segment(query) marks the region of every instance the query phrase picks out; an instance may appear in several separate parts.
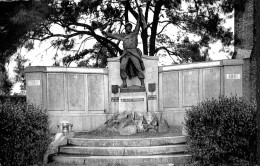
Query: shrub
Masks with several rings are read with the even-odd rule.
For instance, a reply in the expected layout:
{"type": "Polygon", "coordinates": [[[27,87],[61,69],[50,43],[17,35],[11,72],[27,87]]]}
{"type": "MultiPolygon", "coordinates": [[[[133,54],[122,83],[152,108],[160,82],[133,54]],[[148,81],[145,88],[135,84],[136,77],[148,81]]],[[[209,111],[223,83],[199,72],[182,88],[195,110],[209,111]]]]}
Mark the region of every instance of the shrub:
{"type": "Polygon", "coordinates": [[[42,163],[44,153],[47,149],[50,142],[49,134],[50,134],[49,126],[48,117],[45,111],[40,108],[33,105],[29,105],[25,102],[15,102],[10,100],[0,104],[0,118],[1,116],[0,125],[0,165],[7,166],[14,166],[38,164],[42,163]]]}
{"type": "Polygon", "coordinates": [[[256,155],[257,151],[256,147],[256,137],[257,133],[256,128],[256,106],[254,103],[250,103],[241,98],[233,97],[228,98],[226,97],[219,97],[219,99],[214,99],[205,101],[199,104],[186,111],[185,123],[187,132],[189,136],[188,142],[190,146],[190,152],[193,157],[193,164],[198,165],[245,165],[254,165],[256,162],[256,155]]]}
{"type": "Polygon", "coordinates": [[[9,101],[14,102],[26,102],[26,96],[14,96],[8,95],[10,96],[6,95],[0,95],[0,104],[4,103],[5,102],[11,102],[9,101]]]}

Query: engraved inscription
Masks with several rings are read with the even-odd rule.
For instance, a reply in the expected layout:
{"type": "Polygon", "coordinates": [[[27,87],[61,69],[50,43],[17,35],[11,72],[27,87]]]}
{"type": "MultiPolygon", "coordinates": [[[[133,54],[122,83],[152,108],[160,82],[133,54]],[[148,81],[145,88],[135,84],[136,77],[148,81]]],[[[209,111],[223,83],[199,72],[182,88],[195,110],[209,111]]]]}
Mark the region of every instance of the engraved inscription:
{"type": "Polygon", "coordinates": [[[226,79],[241,79],[241,74],[226,74],[226,79]]]}
{"type": "Polygon", "coordinates": [[[121,102],[140,102],[144,101],[144,98],[131,98],[127,99],[121,99],[121,102]]]}
{"type": "Polygon", "coordinates": [[[156,100],[157,99],[157,95],[148,95],[148,100],[156,100]]]}
{"type": "Polygon", "coordinates": [[[27,83],[28,86],[40,86],[41,82],[40,84],[40,80],[28,80],[27,83]]]}
{"type": "Polygon", "coordinates": [[[111,102],[119,102],[119,97],[111,97],[111,102]]]}

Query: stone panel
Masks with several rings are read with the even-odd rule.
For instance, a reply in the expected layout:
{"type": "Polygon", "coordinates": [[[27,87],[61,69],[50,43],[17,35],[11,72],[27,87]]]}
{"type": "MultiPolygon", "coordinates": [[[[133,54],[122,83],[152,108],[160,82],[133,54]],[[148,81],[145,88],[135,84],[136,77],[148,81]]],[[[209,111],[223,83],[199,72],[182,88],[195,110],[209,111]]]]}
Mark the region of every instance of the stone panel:
{"type": "Polygon", "coordinates": [[[87,76],[88,94],[88,107],[89,111],[104,111],[104,84],[103,75],[89,75],[87,76]]]}
{"type": "Polygon", "coordinates": [[[48,74],[47,77],[47,106],[48,110],[53,111],[63,111],[65,110],[65,106],[64,85],[64,74],[52,73],[54,74],[48,74]]]}
{"type": "Polygon", "coordinates": [[[203,75],[202,82],[203,80],[202,94],[203,96],[201,97],[205,100],[206,99],[218,98],[221,92],[221,88],[220,83],[221,85],[220,78],[220,68],[206,68],[204,69],[203,70],[203,75]]]}
{"type": "Polygon", "coordinates": [[[198,76],[199,72],[198,70],[191,70],[187,71],[183,71],[183,106],[190,106],[197,105],[197,104],[199,101],[199,93],[198,95],[199,89],[199,78],[198,80],[199,74],[198,76]]]}
{"type": "Polygon", "coordinates": [[[179,107],[179,76],[178,71],[174,71],[176,72],[169,72],[163,73],[162,77],[162,81],[163,85],[162,84],[163,96],[163,104],[164,108],[167,107],[172,107],[176,108],[179,107]]]}
{"type": "Polygon", "coordinates": [[[69,111],[84,111],[85,107],[85,86],[84,75],[76,74],[68,74],[68,107],[69,111]]]}

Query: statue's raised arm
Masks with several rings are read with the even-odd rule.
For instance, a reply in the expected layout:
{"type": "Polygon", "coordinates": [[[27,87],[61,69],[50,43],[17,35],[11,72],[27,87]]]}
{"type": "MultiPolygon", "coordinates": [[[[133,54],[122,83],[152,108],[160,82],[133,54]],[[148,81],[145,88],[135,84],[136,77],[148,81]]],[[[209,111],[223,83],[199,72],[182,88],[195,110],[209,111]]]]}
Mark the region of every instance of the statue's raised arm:
{"type": "Polygon", "coordinates": [[[133,32],[133,33],[138,34],[140,29],[140,25],[141,19],[140,21],[140,16],[138,16],[137,21],[137,23],[133,32]]]}

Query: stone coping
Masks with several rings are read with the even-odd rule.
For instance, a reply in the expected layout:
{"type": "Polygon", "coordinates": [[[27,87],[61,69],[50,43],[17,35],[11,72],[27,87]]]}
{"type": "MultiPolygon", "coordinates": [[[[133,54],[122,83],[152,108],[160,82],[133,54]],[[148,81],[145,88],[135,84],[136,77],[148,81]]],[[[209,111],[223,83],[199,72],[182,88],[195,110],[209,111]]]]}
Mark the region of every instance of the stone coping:
{"type": "MultiPolygon", "coordinates": [[[[108,69],[106,68],[96,68],[76,67],[69,67],[39,66],[30,66],[25,68],[25,73],[33,73],[37,72],[50,73],[69,73],[90,74],[102,74],[107,75],[108,73],[108,69]]],[[[159,68],[159,72],[176,71],[188,69],[206,68],[213,67],[230,66],[243,65],[244,61],[240,59],[234,59],[230,60],[226,60],[214,61],[206,62],[194,63],[177,65],[165,66],[160,66],[159,68]]],[[[142,55],[142,59],[153,60],[158,60],[159,58],[160,57],[155,57],[142,55]]],[[[108,58],[108,62],[119,62],[120,58],[121,57],[118,57],[114,58],[108,58]]]]}
{"type": "MultiPolygon", "coordinates": [[[[151,60],[157,60],[158,62],[159,58],[160,57],[154,56],[141,55],[143,56],[141,57],[142,59],[151,60]]],[[[110,62],[119,62],[120,58],[121,57],[117,57],[113,58],[109,58],[107,59],[109,63],[110,62]]]]}
{"type": "Polygon", "coordinates": [[[108,74],[108,69],[106,68],[95,68],[77,67],[65,67],[47,66],[30,66],[25,68],[25,73],[33,73],[37,72],[50,73],[71,73],[88,74],[108,74]]]}
{"type": "Polygon", "coordinates": [[[163,72],[172,71],[176,70],[176,71],[188,69],[206,68],[213,67],[230,66],[243,65],[244,63],[244,61],[239,59],[234,59],[230,60],[221,60],[217,61],[201,62],[196,63],[182,64],[178,65],[164,66],[159,67],[159,72],[163,72]]]}

